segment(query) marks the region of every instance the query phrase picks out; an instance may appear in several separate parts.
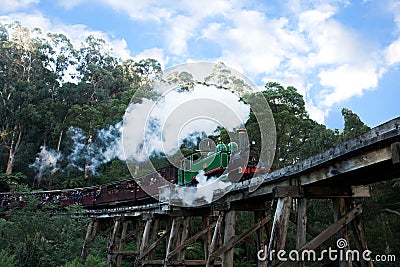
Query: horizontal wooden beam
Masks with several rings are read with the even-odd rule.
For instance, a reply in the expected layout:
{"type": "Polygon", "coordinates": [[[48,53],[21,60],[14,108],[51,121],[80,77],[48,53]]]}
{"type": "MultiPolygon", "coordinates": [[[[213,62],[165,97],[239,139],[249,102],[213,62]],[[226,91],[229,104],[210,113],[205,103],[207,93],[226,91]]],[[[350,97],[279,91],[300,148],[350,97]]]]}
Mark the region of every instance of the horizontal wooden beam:
{"type": "Polygon", "coordinates": [[[400,142],[396,142],[391,145],[392,156],[392,160],[393,164],[397,164],[400,163],[400,142]]]}
{"type": "MultiPolygon", "coordinates": [[[[177,260],[173,260],[168,262],[167,266],[205,266],[207,262],[206,260],[180,260],[182,261],[177,260]]],[[[142,262],[142,265],[164,265],[166,261],[162,260],[147,260],[142,262]]],[[[222,264],[222,262],[220,261],[216,261],[212,264],[215,266],[221,266],[222,264]]]]}
{"type": "Polygon", "coordinates": [[[288,186],[275,186],[272,191],[273,197],[274,198],[283,198],[287,197],[298,198],[304,197],[304,194],[302,189],[300,186],[296,186],[290,185],[288,186]]]}
{"type": "Polygon", "coordinates": [[[349,186],[345,187],[341,186],[312,186],[310,187],[304,188],[304,196],[308,198],[338,198],[336,197],[343,198],[360,198],[371,197],[370,186],[349,186]]]}
{"type": "Polygon", "coordinates": [[[338,197],[351,198],[359,198],[370,197],[371,195],[369,186],[337,186],[333,185],[327,186],[312,186],[304,188],[297,186],[293,186],[277,186],[273,188],[273,198],[283,198],[289,196],[293,198],[334,198],[338,197]]]}

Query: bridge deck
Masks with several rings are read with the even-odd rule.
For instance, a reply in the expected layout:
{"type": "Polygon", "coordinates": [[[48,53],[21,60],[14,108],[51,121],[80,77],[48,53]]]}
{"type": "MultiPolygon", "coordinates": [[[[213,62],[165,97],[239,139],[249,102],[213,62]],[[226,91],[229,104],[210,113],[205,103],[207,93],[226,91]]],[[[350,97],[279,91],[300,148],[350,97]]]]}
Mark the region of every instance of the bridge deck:
{"type": "Polygon", "coordinates": [[[169,213],[177,211],[195,214],[204,209],[216,210],[228,203],[233,205],[238,204],[243,207],[250,202],[254,203],[260,200],[261,204],[273,198],[273,189],[279,186],[298,186],[302,188],[327,187],[333,190],[339,186],[342,187],[358,185],[364,185],[400,177],[400,165],[399,161],[400,147],[400,116],[388,122],[376,127],[361,135],[340,144],[328,150],[293,165],[275,171],[264,176],[259,177],[236,184],[228,194],[213,204],[197,208],[192,208],[192,213],[185,208],[180,208],[176,206],[181,202],[171,199],[169,203],[157,203],[149,205],[101,210],[89,210],[84,213],[88,215],[117,216],[122,213],[134,216],[144,213],[169,213]]]}

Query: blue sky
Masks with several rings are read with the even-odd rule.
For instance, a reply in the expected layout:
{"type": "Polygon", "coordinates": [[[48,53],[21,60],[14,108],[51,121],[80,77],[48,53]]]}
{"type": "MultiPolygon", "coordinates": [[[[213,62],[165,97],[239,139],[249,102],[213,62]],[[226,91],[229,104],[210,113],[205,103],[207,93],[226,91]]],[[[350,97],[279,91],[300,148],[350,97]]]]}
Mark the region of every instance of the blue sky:
{"type": "Polygon", "coordinates": [[[310,117],[332,128],[343,128],[343,122],[340,112],[343,107],[352,109],[367,124],[373,127],[400,115],[399,101],[400,97],[400,0],[366,0],[362,1],[338,0],[289,0],[285,1],[213,0],[168,0],[164,1],[144,0],[0,0],[0,24],[18,20],[26,27],[39,27],[44,31],[65,33],[77,46],[89,33],[104,39],[113,46],[115,56],[122,59],[132,58],[136,60],[151,57],[156,59],[166,68],[183,63],[197,61],[221,61],[243,73],[261,87],[268,81],[276,81],[282,84],[295,86],[304,97],[310,117]]]}

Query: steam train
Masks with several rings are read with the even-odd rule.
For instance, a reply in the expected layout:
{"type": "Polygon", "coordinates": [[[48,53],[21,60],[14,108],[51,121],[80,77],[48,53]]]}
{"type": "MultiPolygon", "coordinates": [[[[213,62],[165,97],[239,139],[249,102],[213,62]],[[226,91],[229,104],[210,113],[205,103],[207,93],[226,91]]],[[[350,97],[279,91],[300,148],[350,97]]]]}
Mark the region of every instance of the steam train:
{"type": "MultiPolygon", "coordinates": [[[[221,177],[219,178],[226,181],[237,182],[251,178],[256,174],[264,174],[270,171],[263,166],[259,166],[259,154],[253,141],[249,145],[245,145],[243,139],[239,133],[239,146],[236,142],[231,142],[227,145],[221,143],[216,146],[215,151],[207,152],[197,151],[183,158],[179,168],[172,165],[161,168],[155,172],[147,174],[138,179],[149,181],[154,181],[152,187],[155,191],[151,195],[157,195],[158,186],[157,181],[166,180],[179,186],[194,186],[198,183],[197,179],[199,175],[204,175],[208,178],[213,177],[221,177]]],[[[119,205],[140,204],[152,203],[158,201],[154,198],[149,196],[150,191],[145,192],[136,182],[137,178],[133,179],[123,180],[99,186],[60,190],[35,192],[30,194],[36,196],[43,205],[50,204],[54,205],[67,206],[74,204],[79,204],[86,208],[96,208],[113,207],[119,205]]],[[[19,203],[20,206],[25,201],[23,196],[10,193],[0,193],[1,207],[5,207],[19,203]]]]}

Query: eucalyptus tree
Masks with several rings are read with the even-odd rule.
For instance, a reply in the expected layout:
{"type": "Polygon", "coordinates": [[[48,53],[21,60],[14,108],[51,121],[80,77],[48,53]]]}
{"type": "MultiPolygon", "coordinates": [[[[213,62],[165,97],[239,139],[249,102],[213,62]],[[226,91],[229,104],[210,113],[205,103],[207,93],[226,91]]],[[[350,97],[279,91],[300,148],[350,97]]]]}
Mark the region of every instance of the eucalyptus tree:
{"type": "Polygon", "coordinates": [[[43,128],[48,128],[48,120],[44,119],[44,115],[49,115],[46,109],[46,101],[50,96],[49,88],[54,84],[54,77],[51,72],[47,67],[51,61],[47,55],[48,49],[39,29],[30,30],[24,27],[22,27],[20,23],[16,22],[1,27],[0,54],[0,74],[0,100],[3,104],[0,106],[1,122],[1,130],[0,134],[4,148],[8,151],[8,157],[6,165],[6,173],[10,175],[13,171],[16,156],[24,140],[30,135],[34,135],[35,131],[39,131],[43,132],[43,128]]]}
{"type": "Polygon", "coordinates": [[[305,107],[305,102],[302,95],[292,86],[285,87],[275,82],[270,82],[265,85],[266,90],[263,91],[263,95],[267,101],[270,107],[274,117],[276,128],[276,152],[273,167],[278,168],[292,164],[302,158],[301,151],[302,146],[306,143],[309,138],[314,125],[314,122],[310,119],[305,107]]]}
{"type": "Polygon", "coordinates": [[[369,130],[370,128],[362,122],[359,116],[351,111],[350,109],[344,108],[343,108],[341,112],[344,120],[344,127],[342,135],[343,140],[347,140],[363,133],[369,130]]]}

